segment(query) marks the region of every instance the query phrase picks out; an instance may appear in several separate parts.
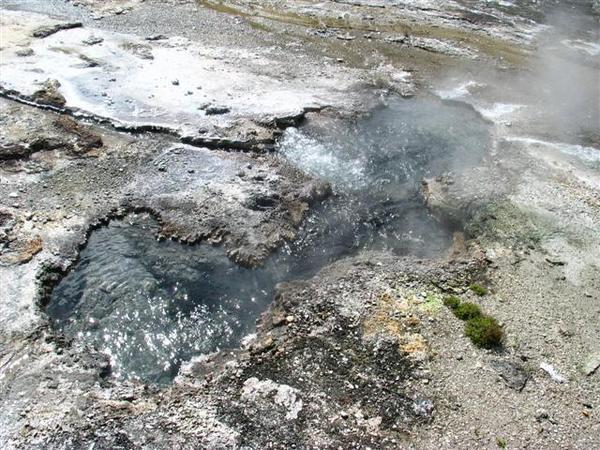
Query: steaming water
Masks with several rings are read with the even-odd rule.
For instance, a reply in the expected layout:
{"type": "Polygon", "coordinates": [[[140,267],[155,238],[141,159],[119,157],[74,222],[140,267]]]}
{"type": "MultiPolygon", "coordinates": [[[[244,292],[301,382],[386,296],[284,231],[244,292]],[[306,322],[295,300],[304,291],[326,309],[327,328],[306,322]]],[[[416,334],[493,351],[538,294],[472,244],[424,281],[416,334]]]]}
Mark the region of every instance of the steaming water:
{"type": "Polygon", "coordinates": [[[449,230],[433,219],[424,207],[420,194],[421,179],[458,169],[464,170],[479,163],[489,143],[488,127],[477,113],[469,109],[430,98],[403,100],[392,98],[387,105],[376,110],[367,117],[349,121],[331,121],[324,124],[308,124],[300,130],[292,129],[287,131],[279,149],[290,161],[305,171],[331,182],[339,195],[316,209],[307,222],[309,230],[317,229],[315,246],[327,253],[330,247],[383,249],[402,254],[410,253],[422,256],[436,255],[448,247],[449,230]]]}
{"type": "Polygon", "coordinates": [[[298,240],[285,246],[259,269],[251,270],[237,266],[227,259],[222,249],[207,245],[185,246],[172,242],[156,242],[155,237],[157,225],[149,218],[137,217],[133,226],[118,221],[93,233],[76,266],[55,289],[47,311],[58,330],[111,355],[114,375],[161,383],[170,381],[177,373],[181,363],[194,355],[237,346],[242,338],[253,330],[256,319],[271,301],[275,284],[279,281],[309,277],[330,261],[367,249],[385,249],[396,254],[437,255],[448,247],[451,232],[429,215],[418,194],[421,178],[455,169],[458,163],[464,169],[479,162],[489,142],[487,124],[472,110],[427,98],[407,100],[392,99],[388,105],[354,121],[331,120],[324,124],[309,123],[301,129],[289,129],[279,145],[279,152],[306,172],[331,181],[336,194],[314,210],[305,221],[298,240]]]}

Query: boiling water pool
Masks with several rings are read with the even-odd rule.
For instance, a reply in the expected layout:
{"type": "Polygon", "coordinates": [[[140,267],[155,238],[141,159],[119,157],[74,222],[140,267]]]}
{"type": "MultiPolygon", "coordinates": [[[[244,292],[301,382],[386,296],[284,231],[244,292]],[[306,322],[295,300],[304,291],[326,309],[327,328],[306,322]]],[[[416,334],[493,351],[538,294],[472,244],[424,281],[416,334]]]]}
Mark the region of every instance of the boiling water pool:
{"type": "Polygon", "coordinates": [[[114,374],[118,377],[131,377],[156,382],[166,382],[176,375],[182,361],[196,354],[211,352],[218,348],[235,346],[251,328],[251,324],[270,301],[274,278],[265,268],[255,271],[243,268],[231,262],[220,248],[208,245],[188,246],[171,241],[157,242],[156,237],[159,230],[158,224],[148,216],[129,217],[130,223],[115,220],[106,227],[94,231],[76,266],[61,282],[54,291],[47,312],[66,335],[76,337],[110,355],[114,374]]]}
{"type": "Polygon", "coordinates": [[[54,289],[47,311],[55,327],[64,334],[108,354],[112,361],[113,374],[120,378],[136,378],[148,382],[167,383],[176,375],[181,364],[195,355],[238,346],[243,337],[252,332],[257,317],[271,302],[275,283],[286,280],[309,277],[329,262],[365,249],[374,249],[421,256],[438,255],[449,246],[451,230],[431,218],[418,195],[421,178],[478,165],[489,144],[489,126],[471,109],[426,98],[408,100],[394,99],[369,115],[352,121],[334,120],[308,124],[300,129],[288,129],[279,146],[279,152],[298,167],[333,184],[335,195],[313,210],[306,220],[296,241],[287,245],[269,259],[263,267],[252,270],[237,266],[228,259],[221,248],[206,245],[186,246],[171,241],[159,242],[155,239],[159,226],[151,219],[143,216],[128,219],[133,223],[118,221],[93,232],[75,267],[54,289]]]}

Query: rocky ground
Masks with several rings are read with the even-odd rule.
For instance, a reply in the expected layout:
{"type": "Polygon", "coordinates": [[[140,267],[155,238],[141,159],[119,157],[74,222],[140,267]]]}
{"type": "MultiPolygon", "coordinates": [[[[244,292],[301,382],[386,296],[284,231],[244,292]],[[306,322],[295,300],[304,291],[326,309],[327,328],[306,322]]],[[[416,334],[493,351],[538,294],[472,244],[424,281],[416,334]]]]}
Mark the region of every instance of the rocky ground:
{"type": "Polygon", "coordinates": [[[600,172],[598,21],[589,2],[419,2],[186,1],[6,1],[1,4],[0,162],[0,446],[8,448],[600,448],[600,172]],[[43,309],[52,288],[75,261],[89,234],[112,218],[143,211],[158,218],[162,236],[188,243],[222,244],[231,260],[250,267],[262,264],[273,251],[296,236],[308,210],[333,193],[331,185],[304,174],[272,150],[284,128],[301,124],[306,113],[347,118],[365,113],[387,95],[421,95],[425,93],[475,109],[491,125],[493,142],[479,168],[437,174],[423,181],[423,200],[438,219],[456,229],[453,248],[432,261],[372,251],[336,261],[311,279],[279,284],[272,306],[261,316],[255,336],[239,349],[198,357],[186,363],[169,387],[114,379],[107,356],[64,339],[50,327],[43,309]],[[476,348],[464,334],[463,325],[442,302],[451,293],[478,304],[501,323],[506,336],[501,349],[476,348]],[[481,297],[469,287],[474,282],[487,288],[481,297]]]}

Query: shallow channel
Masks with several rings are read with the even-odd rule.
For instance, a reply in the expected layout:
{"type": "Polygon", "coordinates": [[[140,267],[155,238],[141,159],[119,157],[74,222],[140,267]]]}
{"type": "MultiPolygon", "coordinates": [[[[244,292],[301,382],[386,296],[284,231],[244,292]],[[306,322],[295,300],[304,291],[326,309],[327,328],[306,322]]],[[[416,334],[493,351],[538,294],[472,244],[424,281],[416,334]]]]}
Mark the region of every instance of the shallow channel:
{"type": "Polygon", "coordinates": [[[181,363],[196,355],[238,346],[244,337],[253,331],[256,319],[271,301],[275,284],[281,281],[309,277],[331,261],[366,250],[386,250],[401,255],[436,256],[448,249],[452,231],[429,215],[419,195],[421,178],[477,165],[482,159],[490,140],[488,125],[472,109],[428,98],[392,99],[366,116],[352,120],[310,121],[300,129],[287,129],[278,147],[281,155],[306,172],[332,182],[335,195],[314,209],[305,220],[297,240],[286,245],[257,270],[245,269],[231,262],[221,248],[208,245],[185,246],[175,242],[155,240],[159,225],[144,215],[113,222],[108,226],[93,232],[76,265],[54,290],[47,311],[57,331],[110,355],[114,375],[119,378],[133,378],[156,383],[167,383],[177,375],[181,363]]]}

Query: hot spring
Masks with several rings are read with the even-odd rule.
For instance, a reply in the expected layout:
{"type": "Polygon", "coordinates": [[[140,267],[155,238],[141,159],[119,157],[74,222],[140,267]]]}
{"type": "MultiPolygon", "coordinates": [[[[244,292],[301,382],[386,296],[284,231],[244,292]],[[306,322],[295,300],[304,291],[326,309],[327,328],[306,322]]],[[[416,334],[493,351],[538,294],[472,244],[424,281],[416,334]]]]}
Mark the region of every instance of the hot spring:
{"type": "Polygon", "coordinates": [[[274,288],[278,282],[310,277],[328,263],[364,250],[381,250],[403,255],[434,257],[443,253],[450,245],[452,230],[434,219],[423,204],[419,191],[422,178],[475,166],[480,163],[490,143],[489,126],[475,111],[457,104],[445,103],[435,98],[422,97],[410,99],[392,98],[368,115],[350,120],[332,119],[309,121],[300,128],[287,129],[278,146],[279,154],[307,173],[332,182],[334,195],[313,209],[306,218],[296,241],[288,243],[258,269],[243,268],[230,261],[221,248],[204,244],[189,246],[170,241],[157,241],[158,224],[147,215],[130,216],[93,232],[77,263],[54,290],[46,310],[56,331],[109,355],[114,376],[124,379],[130,378],[152,383],[167,383],[177,375],[180,365],[194,356],[239,346],[241,340],[254,330],[256,320],[271,302],[274,288]]]}

